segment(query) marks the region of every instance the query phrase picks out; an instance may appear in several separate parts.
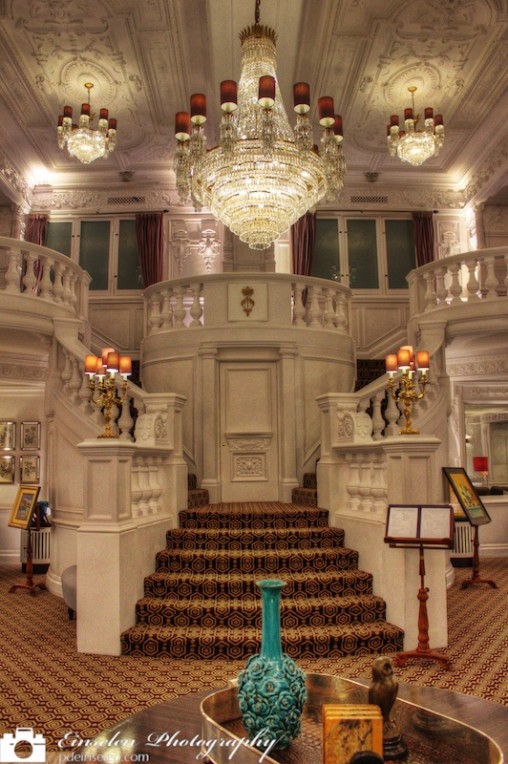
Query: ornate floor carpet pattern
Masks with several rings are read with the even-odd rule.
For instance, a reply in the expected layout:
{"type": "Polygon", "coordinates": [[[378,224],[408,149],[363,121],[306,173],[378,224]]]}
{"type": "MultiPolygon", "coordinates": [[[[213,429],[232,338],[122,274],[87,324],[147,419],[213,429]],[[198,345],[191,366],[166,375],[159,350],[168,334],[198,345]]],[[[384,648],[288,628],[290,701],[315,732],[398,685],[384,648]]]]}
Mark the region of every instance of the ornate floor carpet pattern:
{"type": "MultiPolygon", "coordinates": [[[[202,689],[221,687],[244,666],[245,661],[143,658],[102,656],[77,654],[75,644],[76,622],[68,620],[63,600],[45,591],[32,598],[25,592],[9,593],[11,584],[25,581],[18,565],[0,565],[0,735],[14,731],[17,726],[31,726],[47,738],[50,749],[55,750],[59,741],[69,729],[84,738],[89,738],[135,712],[177,696],[202,689]]],[[[479,585],[463,591],[459,584],[471,575],[471,569],[456,569],[456,581],[448,593],[449,646],[431,645],[451,658],[452,670],[445,670],[436,663],[422,660],[412,662],[397,671],[398,681],[447,688],[508,705],[508,626],[506,615],[508,588],[508,558],[481,560],[481,575],[495,580],[499,588],[495,590],[479,585]]],[[[302,659],[299,664],[308,672],[326,672],[351,678],[357,677],[370,680],[373,656],[336,658],[302,659]]]]}
{"type": "Polygon", "coordinates": [[[272,577],[281,578],[287,583],[282,594],[281,619],[283,648],[294,659],[389,653],[402,649],[403,631],[385,621],[385,601],[372,594],[372,575],[358,569],[358,552],[344,547],[344,531],[328,526],[328,510],[274,502],[267,503],[219,504],[180,512],[180,528],[167,531],[167,547],[156,556],[156,572],[145,580],[145,597],[137,603],[136,625],[122,634],[122,653],[126,655],[208,659],[222,657],[234,660],[247,657],[260,650],[261,606],[257,579],[272,577]]]}

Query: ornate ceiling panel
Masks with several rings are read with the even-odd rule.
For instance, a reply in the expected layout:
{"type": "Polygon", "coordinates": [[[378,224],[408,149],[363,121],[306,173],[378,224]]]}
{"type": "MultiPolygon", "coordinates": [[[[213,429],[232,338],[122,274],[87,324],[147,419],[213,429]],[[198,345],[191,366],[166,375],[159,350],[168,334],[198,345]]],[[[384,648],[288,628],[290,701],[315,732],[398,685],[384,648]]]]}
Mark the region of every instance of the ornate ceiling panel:
{"type": "MultiPolygon", "coordinates": [[[[6,0],[0,3],[0,147],[0,180],[17,191],[39,181],[65,190],[120,186],[122,172],[133,172],[133,183],[167,189],[173,182],[172,168],[175,145],[173,130],[175,112],[187,108],[190,92],[205,92],[209,100],[208,137],[212,144],[217,134],[219,82],[226,78],[238,79],[240,71],[239,31],[254,21],[255,0],[6,0]],[[93,82],[92,108],[106,107],[118,121],[117,150],[108,158],[84,166],[56,147],[56,121],[65,103],[73,106],[75,115],[86,98],[85,81],[93,82]]],[[[399,200],[419,193],[431,202],[446,195],[459,203],[482,200],[507,186],[508,152],[508,8],[505,0],[365,0],[261,0],[261,22],[275,28],[278,36],[278,77],[288,113],[292,119],[292,82],[309,81],[314,102],[320,94],[334,96],[337,111],[343,115],[348,172],[344,194],[361,192],[366,172],[378,173],[376,193],[389,187],[399,200]],[[415,84],[417,112],[430,105],[445,116],[446,140],[440,155],[416,169],[389,156],[386,146],[386,125],[393,112],[403,118],[403,109],[410,105],[409,86],[415,84]]]]}

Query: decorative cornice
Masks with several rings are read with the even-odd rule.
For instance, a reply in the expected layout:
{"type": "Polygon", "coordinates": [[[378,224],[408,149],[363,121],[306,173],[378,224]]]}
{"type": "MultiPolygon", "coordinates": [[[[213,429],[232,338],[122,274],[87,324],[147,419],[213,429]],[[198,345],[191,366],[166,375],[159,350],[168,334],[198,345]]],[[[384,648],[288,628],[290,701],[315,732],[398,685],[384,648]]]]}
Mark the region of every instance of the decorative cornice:
{"type": "Polygon", "coordinates": [[[27,214],[30,210],[32,199],[32,192],[30,187],[23,177],[20,172],[12,163],[0,148],[0,177],[8,187],[12,189],[14,193],[13,196],[22,197],[17,199],[17,203],[23,202],[24,212],[27,214]]]}
{"type": "Polygon", "coordinates": [[[128,195],[123,187],[121,191],[117,188],[98,191],[86,189],[72,190],[58,190],[45,187],[36,187],[33,194],[32,207],[32,212],[68,211],[79,212],[93,211],[94,213],[101,212],[116,212],[120,207],[122,212],[129,210],[133,212],[141,210],[165,209],[178,205],[178,196],[176,190],[166,189],[153,190],[141,188],[136,188],[130,185],[128,195]]]}
{"type": "Polygon", "coordinates": [[[45,366],[31,364],[27,362],[24,363],[20,361],[18,362],[0,362],[0,379],[15,379],[24,381],[39,382],[45,381],[47,377],[47,367],[45,366]]]}

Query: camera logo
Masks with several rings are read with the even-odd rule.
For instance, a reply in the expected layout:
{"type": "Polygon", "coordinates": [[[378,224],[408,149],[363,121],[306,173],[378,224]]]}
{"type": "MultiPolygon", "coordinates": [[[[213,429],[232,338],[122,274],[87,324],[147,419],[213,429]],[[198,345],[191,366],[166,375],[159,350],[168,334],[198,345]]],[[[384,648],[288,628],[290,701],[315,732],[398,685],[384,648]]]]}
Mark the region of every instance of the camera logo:
{"type": "Polygon", "coordinates": [[[17,727],[14,735],[11,733],[6,733],[0,737],[0,764],[12,764],[16,762],[22,762],[40,764],[44,764],[46,757],[46,741],[42,734],[34,734],[33,728],[17,727]],[[31,751],[27,754],[24,746],[22,755],[18,755],[15,748],[23,742],[31,751]]]}

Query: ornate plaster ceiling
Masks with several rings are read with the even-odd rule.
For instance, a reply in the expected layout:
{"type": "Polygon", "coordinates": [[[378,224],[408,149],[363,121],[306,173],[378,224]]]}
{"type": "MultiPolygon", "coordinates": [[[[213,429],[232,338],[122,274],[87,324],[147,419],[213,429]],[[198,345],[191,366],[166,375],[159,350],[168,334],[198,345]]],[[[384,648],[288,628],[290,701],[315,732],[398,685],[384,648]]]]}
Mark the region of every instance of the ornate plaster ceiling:
{"type": "MultiPolygon", "coordinates": [[[[208,138],[211,145],[217,138],[219,82],[223,79],[238,79],[240,71],[239,31],[254,21],[255,0],[0,0],[0,187],[14,202],[38,182],[67,190],[122,187],[121,173],[134,172],[131,183],[139,187],[161,188],[173,183],[174,113],[187,108],[191,92],[206,92],[209,106],[208,138]],[[86,97],[84,82],[93,81],[92,107],[106,107],[118,121],[118,149],[107,159],[85,166],[56,147],[56,121],[65,103],[73,106],[76,114],[86,97]]],[[[292,82],[309,81],[314,102],[320,94],[334,96],[337,111],[343,115],[348,172],[345,191],[384,193],[389,188],[398,192],[401,205],[408,188],[421,195],[422,206],[458,206],[502,194],[507,182],[508,154],[508,5],[504,0],[261,0],[261,22],[273,27],[278,35],[278,75],[288,114],[292,115],[292,82]],[[410,105],[408,85],[417,85],[416,102],[419,111],[428,105],[444,114],[446,135],[442,153],[416,169],[387,155],[386,125],[392,112],[403,116],[404,107],[410,105]],[[378,173],[375,185],[367,182],[366,173],[378,173]]]]}

